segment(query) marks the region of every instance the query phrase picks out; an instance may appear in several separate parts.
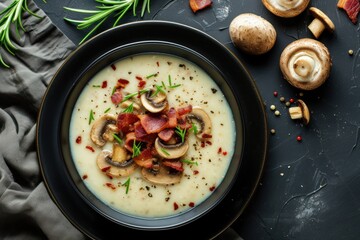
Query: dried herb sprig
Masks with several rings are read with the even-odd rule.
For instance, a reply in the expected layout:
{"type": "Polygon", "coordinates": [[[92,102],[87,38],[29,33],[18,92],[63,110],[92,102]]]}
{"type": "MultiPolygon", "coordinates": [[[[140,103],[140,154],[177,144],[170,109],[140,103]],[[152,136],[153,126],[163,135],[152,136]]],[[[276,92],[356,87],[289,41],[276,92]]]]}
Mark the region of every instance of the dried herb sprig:
{"type": "MultiPolygon", "coordinates": [[[[20,30],[26,32],[22,24],[22,16],[24,11],[36,17],[41,18],[29,9],[26,0],[14,0],[10,5],[0,12],[0,49],[3,49],[10,53],[10,54],[15,55],[16,47],[13,43],[10,34],[10,29],[13,24],[18,36],[20,36],[20,30]]],[[[0,64],[4,67],[8,68],[10,67],[3,59],[0,52],[0,64]]]]}
{"type": "MultiPolygon", "coordinates": [[[[133,14],[136,17],[136,11],[139,0],[94,0],[102,5],[96,7],[98,10],[90,10],[64,7],[64,9],[74,12],[88,14],[90,15],[82,20],[78,20],[67,18],[65,16],[64,20],[77,25],[78,30],[85,29],[93,25],[95,25],[85,36],[80,42],[79,44],[81,44],[89,38],[110,16],[116,17],[113,27],[117,25],[123,16],[132,8],[133,14]]],[[[145,11],[150,12],[150,0],[143,0],[141,12],[141,18],[145,13],[145,11]]]]}

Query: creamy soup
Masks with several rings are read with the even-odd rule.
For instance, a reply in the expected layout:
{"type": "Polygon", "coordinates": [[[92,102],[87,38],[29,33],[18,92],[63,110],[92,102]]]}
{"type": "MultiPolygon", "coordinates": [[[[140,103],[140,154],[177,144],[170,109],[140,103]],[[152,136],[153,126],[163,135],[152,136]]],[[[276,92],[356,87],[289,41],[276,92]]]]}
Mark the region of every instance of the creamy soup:
{"type": "Polygon", "coordinates": [[[70,126],[70,146],[72,156],[78,171],[88,189],[103,202],[120,212],[134,216],[147,217],[163,217],[183,213],[200,204],[212,194],[223,180],[233,156],[236,130],[232,112],[222,92],[205,71],[187,60],[170,55],[154,54],[141,54],[123,59],[105,68],[95,75],[86,85],[76,103],[72,114],[70,126]],[[94,125],[100,126],[97,130],[94,125]]]}

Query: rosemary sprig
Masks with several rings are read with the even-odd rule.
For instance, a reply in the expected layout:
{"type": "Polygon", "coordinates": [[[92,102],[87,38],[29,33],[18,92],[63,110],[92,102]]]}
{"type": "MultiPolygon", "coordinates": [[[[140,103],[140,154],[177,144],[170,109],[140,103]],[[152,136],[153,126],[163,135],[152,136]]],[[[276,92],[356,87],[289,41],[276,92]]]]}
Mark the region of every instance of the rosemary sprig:
{"type": "Polygon", "coordinates": [[[140,142],[136,143],[136,140],[134,140],[133,145],[133,152],[132,156],[133,158],[139,156],[141,152],[141,147],[142,143],[140,142]]]}
{"type": "MultiPolygon", "coordinates": [[[[26,0],[14,0],[10,5],[0,12],[0,48],[5,50],[14,56],[17,48],[13,43],[10,34],[10,29],[13,24],[15,26],[15,30],[18,36],[20,36],[20,30],[26,32],[22,24],[22,16],[24,11],[36,17],[42,18],[36,14],[29,9],[26,0]]],[[[10,68],[10,67],[3,59],[0,52],[0,63],[3,67],[10,68]]]]}
{"type": "Polygon", "coordinates": [[[177,126],[175,131],[181,138],[181,142],[183,143],[185,141],[186,129],[182,129],[178,126],[177,126]]]}
{"type": "MultiPolygon", "coordinates": [[[[82,20],[71,19],[66,17],[63,19],[73,24],[77,24],[77,28],[81,30],[89,27],[95,25],[85,36],[80,42],[79,44],[81,44],[89,38],[111,15],[116,18],[113,24],[113,28],[117,25],[123,16],[132,8],[133,16],[136,16],[136,10],[139,0],[94,0],[102,5],[96,7],[98,10],[90,10],[64,7],[64,9],[74,12],[87,14],[90,16],[82,18],[84,19],[82,20]]],[[[145,11],[150,12],[150,0],[143,0],[141,12],[141,17],[144,17],[145,11]]]]}
{"type": "Polygon", "coordinates": [[[130,177],[129,177],[126,182],[121,185],[126,187],[126,189],[125,193],[128,194],[129,189],[130,185],[130,177]]]}

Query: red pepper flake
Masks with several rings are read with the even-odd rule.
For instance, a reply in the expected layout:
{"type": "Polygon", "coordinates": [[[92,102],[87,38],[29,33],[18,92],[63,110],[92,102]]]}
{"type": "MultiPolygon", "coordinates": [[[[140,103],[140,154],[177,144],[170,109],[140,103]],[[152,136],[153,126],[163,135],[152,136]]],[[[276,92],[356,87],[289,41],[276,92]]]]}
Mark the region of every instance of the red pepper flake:
{"type": "Polygon", "coordinates": [[[276,91],[273,92],[274,97],[277,97],[278,96],[278,92],[276,91]]]}
{"type": "Polygon", "coordinates": [[[116,70],[116,66],[113,64],[111,64],[111,68],[115,71],[116,70]]]}
{"type": "Polygon", "coordinates": [[[88,177],[87,173],[86,175],[85,173],[82,177],[83,180],[87,179],[88,177]]]}
{"type": "Polygon", "coordinates": [[[111,183],[105,183],[106,186],[114,190],[117,188],[111,183]]]}
{"type": "Polygon", "coordinates": [[[107,172],[111,167],[112,166],[108,166],[101,169],[102,172],[107,172]]]}
{"type": "Polygon", "coordinates": [[[294,103],[296,101],[292,98],[290,98],[289,101],[290,103],[294,103]]]}
{"type": "Polygon", "coordinates": [[[222,154],[225,156],[228,154],[225,150],[222,154]]]}
{"type": "Polygon", "coordinates": [[[109,179],[113,179],[113,176],[111,175],[107,172],[106,171],[106,175],[109,179]]]}
{"type": "Polygon", "coordinates": [[[173,206],[175,211],[179,208],[178,204],[175,202],[174,201],[173,206]]]}
{"type": "Polygon", "coordinates": [[[204,148],[205,146],[205,142],[202,141],[201,143],[201,147],[204,148]]]}
{"type": "Polygon", "coordinates": [[[121,78],[119,79],[118,79],[116,88],[125,88],[128,83],[129,85],[129,81],[125,79],[121,78]]]}
{"type": "Polygon", "coordinates": [[[195,205],[195,203],[194,202],[190,202],[189,205],[190,207],[194,207],[195,205]]]}
{"type": "Polygon", "coordinates": [[[80,136],[79,135],[76,139],[76,143],[79,144],[81,144],[82,140],[82,137],[80,136]]]}
{"type": "Polygon", "coordinates": [[[196,175],[200,172],[198,170],[194,170],[193,173],[195,175],[196,175]]]}
{"type": "Polygon", "coordinates": [[[207,7],[211,6],[212,2],[211,0],[189,0],[190,7],[194,13],[207,7]]]}
{"type": "Polygon", "coordinates": [[[159,62],[157,61],[156,63],[158,67],[160,66],[159,62]]]}
{"type": "Polygon", "coordinates": [[[106,80],[102,82],[102,84],[101,88],[107,88],[107,84],[108,85],[106,80]]]}
{"type": "Polygon", "coordinates": [[[202,138],[212,138],[212,136],[213,135],[204,133],[203,135],[202,133],[202,138]]]}
{"type": "Polygon", "coordinates": [[[212,142],[210,141],[206,141],[206,144],[211,145],[212,145],[212,142]]]}
{"type": "Polygon", "coordinates": [[[144,79],[140,76],[136,76],[135,78],[140,81],[142,81],[144,79]]]}
{"type": "Polygon", "coordinates": [[[299,142],[303,141],[302,140],[302,137],[301,136],[297,136],[296,140],[299,142]]]}
{"type": "Polygon", "coordinates": [[[138,87],[142,89],[146,84],[146,81],[141,80],[138,85],[138,87]]]}
{"type": "Polygon", "coordinates": [[[218,152],[218,154],[222,153],[222,149],[223,148],[219,147],[218,152]]]}
{"type": "Polygon", "coordinates": [[[209,189],[211,192],[215,190],[215,186],[210,187],[209,189]]]}
{"type": "Polygon", "coordinates": [[[86,149],[87,149],[91,151],[91,152],[95,152],[94,148],[88,145],[87,144],[86,149]]]}

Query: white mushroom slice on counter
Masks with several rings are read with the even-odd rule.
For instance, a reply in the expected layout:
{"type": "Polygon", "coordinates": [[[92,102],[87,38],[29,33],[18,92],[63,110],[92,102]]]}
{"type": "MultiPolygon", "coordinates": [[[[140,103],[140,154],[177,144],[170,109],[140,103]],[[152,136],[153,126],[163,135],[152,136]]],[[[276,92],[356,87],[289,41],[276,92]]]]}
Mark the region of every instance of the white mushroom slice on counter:
{"type": "Polygon", "coordinates": [[[166,94],[160,91],[156,93],[157,92],[153,89],[150,89],[149,91],[141,95],[140,99],[142,104],[145,109],[152,113],[156,113],[160,112],[166,108],[167,104],[167,98],[166,94]]]}
{"type": "Polygon", "coordinates": [[[193,110],[187,115],[188,120],[193,123],[195,121],[200,128],[199,130],[198,128],[198,132],[196,135],[197,138],[202,139],[204,138],[204,134],[209,135],[211,135],[212,127],[211,120],[209,116],[201,107],[195,106],[191,109],[193,110]]]}
{"type": "Polygon", "coordinates": [[[157,184],[165,185],[172,184],[180,183],[183,173],[162,165],[160,164],[156,170],[153,169],[143,168],[141,172],[143,177],[148,181],[157,184]]]}
{"type": "Polygon", "coordinates": [[[121,177],[128,176],[134,172],[136,170],[137,166],[133,161],[128,155],[126,149],[125,149],[119,145],[115,144],[114,144],[113,148],[113,152],[112,152],[108,150],[104,150],[98,155],[97,160],[97,164],[100,170],[114,177],[121,177]]]}
{"type": "Polygon", "coordinates": [[[332,66],[332,62],[330,54],[326,46],[322,43],[316,40],[308,38],[303,38],[290,43],[283,51],[280,57],[280,68],[285,79],[293,86],[303,90],[312,90],[322,85],[330,75],[330,71],[332,66]]]}
{"type": "Polygon", "coordinates": [[[155,148],[159,155],[163,158],[170,159],[174,159],[179,158],[186,154],[187,151],[189,147],[188,141],[186,138],[184,142],[183,142],[172,144],[166,144],[161,141],[159,137],[155,139],[155,148]]]}
{"type": "Polygon", "coordinates": [[[281,17],[285,18],[289,18],[294,17],[300,14],[306,9],[310,2],[310,0],[262,0],[262,2],[267,9],[275,15],[281,17]]]}
{"type": "Polygon", "coordinates": [[[111,114],[106,114],[96,120],[92,126],[90,133],[90,137],[94,144],[95,144],[100,147],[104,146],[107,141],[113,141],[114,137],[113,138],[113,134],[118,132],[118,129],[116,125],[116,120],[117,120],[116,116],[115,116],[111,114]]]}

